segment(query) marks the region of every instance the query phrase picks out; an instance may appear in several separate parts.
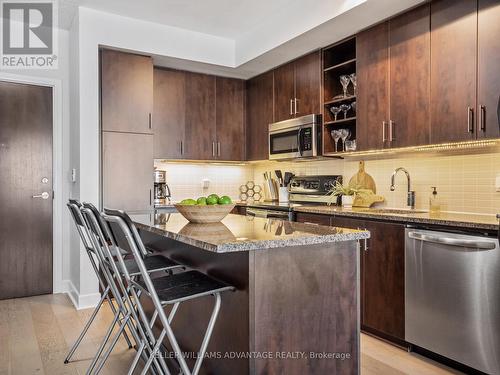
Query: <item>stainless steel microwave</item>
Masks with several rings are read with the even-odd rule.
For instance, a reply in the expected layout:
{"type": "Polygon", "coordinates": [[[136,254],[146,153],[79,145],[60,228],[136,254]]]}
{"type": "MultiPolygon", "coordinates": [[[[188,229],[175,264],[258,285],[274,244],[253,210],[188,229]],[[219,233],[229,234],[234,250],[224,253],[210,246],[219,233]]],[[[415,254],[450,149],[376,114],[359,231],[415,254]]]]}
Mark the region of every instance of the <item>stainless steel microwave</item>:
{"type": "Polygon", "coordinates": [[[269,160],[305,158],[315,157],[321,155],[321,115],[308,115],[302,117],[269,124],[269,160]]]}

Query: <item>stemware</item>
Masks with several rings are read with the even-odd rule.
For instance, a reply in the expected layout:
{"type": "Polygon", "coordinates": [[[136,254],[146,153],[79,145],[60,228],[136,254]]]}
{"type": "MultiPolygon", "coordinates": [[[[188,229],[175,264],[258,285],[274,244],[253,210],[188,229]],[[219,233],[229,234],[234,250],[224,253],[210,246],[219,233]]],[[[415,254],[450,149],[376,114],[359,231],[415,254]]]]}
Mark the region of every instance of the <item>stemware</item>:
{"type": "Polygon", "coordinates": [[[351,107],[352,106],[347,104],[343,104],[339,106],[340,110],[344,112],[344,119],[348,118],[347,117],[347,113],[351,107]]]}
{"type": "Polygon", "coordinates": [[[340,77],[340,81],[343,88],[343,92],[344,98],[348,96],[347,93],[347,89],[350,82],[350,76],[346,75],[341,75],[340,77]]]}
{"type": "Polygon", "coordinates": [[[338,115],[341,111],[342,110],[338,107],[331,107],[330,110],[334,116],[334,121],[337,121],[337,117],[338,115]]]}
{"type": "Polygon", "coordinates": [[[354,90],[354,95],[357,95],[357,78],[356,73],[353,73],[349,75],[350,81],[352,82],[354,90]]]}
{"type": "Polygon", "coordinates": [[[353,101],[351,104],[351,109],[352,109],[355,114],[356,112],[356,108],[357,104],[356,101],[353,101]]]}
{"type": "Polygon", "coordinates": [[[350,138],[351,133],[349,129],[340,129],[339,131],[341,139],[342,139],[343,150],[345,153],[346,149],[346,141],[349,136],[350,138]]]}
{"type": "Polygon", "coordinates": [[[330,134],[331,134],[331,136],[334,141],[335,148],[335,152],[338,152],[338,142],[341,137],[340,131],[338,130],[332,130],[330,134]]]}

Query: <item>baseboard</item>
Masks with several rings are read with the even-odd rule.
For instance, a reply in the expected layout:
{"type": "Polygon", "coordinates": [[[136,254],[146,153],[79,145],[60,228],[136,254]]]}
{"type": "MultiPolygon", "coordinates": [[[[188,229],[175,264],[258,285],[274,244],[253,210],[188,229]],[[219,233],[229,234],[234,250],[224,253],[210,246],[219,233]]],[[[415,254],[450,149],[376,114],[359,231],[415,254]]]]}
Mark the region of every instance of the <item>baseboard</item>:
{"type": "Polygon", "coordinates": [[[66,293],[69,297],[73,304],[77,310],[86,309],[95,307],[98,303],[101,297],[102,296],[98,293],[84,294],[80,294],[74,285],[70,280],[64,280],[64,284],[65,284],[67,288],[66,293]]]}

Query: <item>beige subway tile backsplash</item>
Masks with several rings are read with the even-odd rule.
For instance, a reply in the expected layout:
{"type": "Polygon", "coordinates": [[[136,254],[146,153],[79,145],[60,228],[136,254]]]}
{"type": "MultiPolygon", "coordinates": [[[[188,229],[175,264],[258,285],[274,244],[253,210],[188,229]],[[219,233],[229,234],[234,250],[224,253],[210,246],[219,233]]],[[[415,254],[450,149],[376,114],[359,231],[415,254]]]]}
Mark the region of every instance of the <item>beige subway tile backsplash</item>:
{"type": "MultiPolygon", "coordinates": [[[[428,201],[431,191],[431,187],[436,185],[443,210],[474,213],[495,214],[500,212],[500,193],[495,191],[495,177],[500,174],[500,153],[488,153],[477,155],[427,156],[404,157],[390,159],[370,160],[365,161],[366,170],[375,180],[378,194],[385,197],[385,202],[378,205],[389,207],[406,207],[406,176],[401,172],[396,179],[396,191],[390,192],[390,176],[397,167],[405,167],[411,174],[412,189],[416,191],[416,204],[418,209],[428,209],[428,201]]],[[[274,174],[274,170],[289,171],[297,175],[338,174],[344,176],[344,181],[348,181],[358,170],[358,161],[333,159],[308,162],[273,162],[267,161],[242,165],[226,165],[171,163],[156,161],[155,168],[166,170],[168,183],[171,189],[174,201],[215,193],[229,196],[233,199],[239,199],[239,186],[251,180],[260,185],[264,185],[263,173],[267,171],[274,174]],[[202,189],[202,179],[208,179],[211,185],[208,189],[202,189]]]]}

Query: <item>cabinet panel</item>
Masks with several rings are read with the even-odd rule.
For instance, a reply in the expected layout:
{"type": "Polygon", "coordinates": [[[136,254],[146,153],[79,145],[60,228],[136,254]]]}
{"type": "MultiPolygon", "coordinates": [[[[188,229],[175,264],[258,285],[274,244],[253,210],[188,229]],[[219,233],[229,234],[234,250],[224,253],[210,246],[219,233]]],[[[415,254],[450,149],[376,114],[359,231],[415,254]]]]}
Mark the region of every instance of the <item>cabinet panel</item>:
{"type": "Polygon", "coordinates": [[[296,222],[315,224],[325,225],[326,226],[330,226],[331,222],[331,216],[328,215],[314,214],[300,212],[296,212],[296,222]]]}
{"type": "Polygon", "coordinates": [[[500,51],[500,0],[479,0],[478,29],[478,92],[477,107],[478,111],[483,111],[479,114],[478,123],[478,138],[496,138],[500,137],[500,75],[499,71],[500,51]]]}
{"type": "Polygon", "coordinates": [[[274,70],[274,119],[276,122],[286,120],[294,117],[294,105],[293,100],[295,97],[295,66],[294,62],[292,62],[279,67],[274,70]]]}
{"type": "Polygon", "coordinates": [[[273,116],[273,71],[268,72],[247,81],[247,104],[246,108],[247,118],[246,128],[247,148],[247,160],[267,160],[269,156],[269,136],[268,125],[274,121],[273,116]]]}
{"type": "Polygon", "coordinates": [[[241,80],[220,77],[216,77],[216,133],[218,145],[217,152],[217,159],[237,161],[245,159],[245,82],[241,80]]]}
{"type": "Polygon", "coordinates": [[[153,126],[155,130],[154,139],[154,157],[158,159],[179,158],[183,158],[185,118],[186,111],[185,72],[176,70],[158,69],[154,69],[154,109],[153,126]]]}
{"type": "Polygon", "coordinates": [[[436,143],[467,140],[475,138],[473,122],[475,121],[477,113],[469,114],[468,108],[474,109],[476,100],[477,10],[477,2],[468,0],[440,0],[431,2],[431,142],[436,143]]]}
{"type": "Polygon", "coordinates": [[[153,60],[149,57],[108,50],[101,50],[101,100],[102,130],[152,134],[151,116],[153,109],[153,60]]]}
{"type": "Polygon", "coordinates": [[[296,112],[294,116],[298,117],[311,114],[317,114],[321,113],[320,103],[321,71],[321,58],[320,51],[316,51],[295,61],[295,98],[297,98],[296,112]]]}
{"type": "Polygon", "coordinates": [[[388,48],[389,32],[389,26],[386,22],[362,32],[357,36],[356,45],[358,87],[357,88],[357,146],[359,150],[381,149],[388,144],[384,139],[388,139],[387,126],[384,127],[384,123],[389,121],[389,52],[388,48]]]}
{"type": "Polygon", "coordinates": [[[193,73],[186,73],[186,93],[185,138],[185,145],[184,156],[186,159],[205,160],[215,159],[216,126],[215,128],[215,76],[193,73]]]}
{"type": "Polygon", "coordinates": [[[103,207],[127,210],[145,210],[151,208],[153,183],[153,135],[111,132],[102,132],[102,169],[103,191],[103,207]]]}
{"type": "Polygon", "coordinates": [[[430,138],[430,3],[390,20],[390,115],[393,139],[390,143],[391,147],[402,147],[429,144],[430,138]]]}

